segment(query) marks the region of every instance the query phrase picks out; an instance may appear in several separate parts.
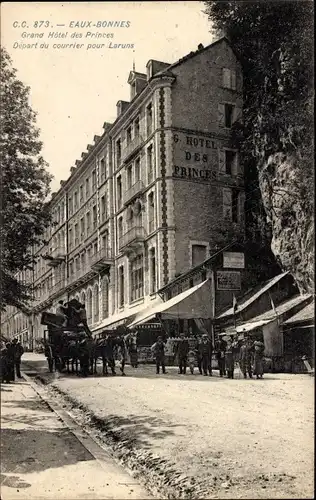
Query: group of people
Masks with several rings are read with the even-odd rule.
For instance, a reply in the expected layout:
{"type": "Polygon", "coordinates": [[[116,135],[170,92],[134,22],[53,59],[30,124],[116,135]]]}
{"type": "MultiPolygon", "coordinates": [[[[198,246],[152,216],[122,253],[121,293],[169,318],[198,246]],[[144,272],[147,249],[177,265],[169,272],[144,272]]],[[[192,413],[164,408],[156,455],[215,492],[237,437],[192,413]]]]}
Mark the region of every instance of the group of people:
{"type": "Polygon", "coordinates": [[[15,381],[15,374],[18,378],[22,378],[21,373],[21,359],[24,352],[23,346],[21,344],[16,338],[11,342],[7,342],[4,347],[1,351],[1,381],[8,383],[15,381]]]}
{"type": "MultiPolygon", "coordinates": [[[[186,338],[184,334],[180,334],[179,340],[175,342],[174,357],[178,359],[179,374],[186,374],[188,367],[193,375],[196,365],[200,374],[206,376],[212,376],[212,363],[213,351],[215,351],[220,377],[226,376],[233,380],[236,363],[239,367],[244,378],[252,378],[254,374],[258,378],[262,378],[264,371],[264,344],[259,341],[252,341],[249,337],[236,341],[233,335],[226,340],[222,338],[215,343],[214,350],[212,342],[207,334],[190,339],[186,338]]],[[[166,373],[165,362],[165,353],[166,345],[161,335],[152,346],[152,351],[156,364],[156,373],[159,374],[161,369],[163,374],[166,373]]]]}
{"type": "Polygon", "coordinates": [[[62,326],[64,327],[68,326],[69,318],[69,311],[70,307],[77,316],[76,323],[83,326],[83,328],[89,337],[91,337],[91,332],[88,325],[87,320],[87,315],[85,305],[84,303],[81,303],[76,300],[74,300],[68,303],[64,303],[64,301],[60,300],[56,309],[56,316],[63,318],[62,326]]]}

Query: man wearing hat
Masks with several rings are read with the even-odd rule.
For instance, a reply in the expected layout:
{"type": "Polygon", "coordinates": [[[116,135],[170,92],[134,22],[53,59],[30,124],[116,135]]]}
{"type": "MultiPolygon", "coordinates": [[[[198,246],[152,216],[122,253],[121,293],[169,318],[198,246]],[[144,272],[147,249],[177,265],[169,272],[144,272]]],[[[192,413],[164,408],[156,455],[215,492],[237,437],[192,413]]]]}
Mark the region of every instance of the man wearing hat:
{"type": "Polygon", "coordinates": [[[252,343],[250,338],[245,337],[242,343],[240,350],[240,356],[239,365],[245,379],[247,378],[247,373],[249,376],[249,378],[252,378],[252,366],[253,348],[252,343]]]}
{"type": "Polygon", "coordinates": [[[206,377],[209,372],[209,376],[212,376],[212,369],[211,365],[212,357],[212,345],[210,340],[207,334],[203,334],[201,343],[199,345],[199,351],[201,362],[203,373],[204,377],[205,375],[206,377]]]}
{"type": "Polygon", "coordinates": [[[159,336],[156,343],[153,344],[152,349],[153,354],[155,358],[156,364],[156,373],[159,374],[160,372],[160,365],[162,369],[162,373],[164,374],[166,373],[165,368],[165,345],[161,336],[159,336]]]}

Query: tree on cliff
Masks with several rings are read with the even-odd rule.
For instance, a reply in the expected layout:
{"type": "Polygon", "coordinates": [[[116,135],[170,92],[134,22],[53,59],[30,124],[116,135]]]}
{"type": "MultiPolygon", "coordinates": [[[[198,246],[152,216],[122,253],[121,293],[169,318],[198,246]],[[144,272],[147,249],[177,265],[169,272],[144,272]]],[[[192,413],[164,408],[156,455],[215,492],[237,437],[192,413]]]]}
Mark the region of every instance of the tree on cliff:
{"type": "Polygon", "coordinates": [[[255,239],[260,237],[260,227],[266,226],[261,215],[265,214],[272,230],[272,249],[284,268],[292,273],[302,291],[313,289],[313,263],[314,247],[313,225],[314,201],[313,137],[313,2],[304,0],[244,2],[219,0],[205,1],[207,14],[216,34],[227,36],[243,67],[243,95],[244,103],[242,124],[235,124],[235,140],[240,149],[246,177],[246,195],[247,227],[255,239]],[[261,187],[259,192],[255,190],[256,185],[261,187]]]}
{"type": "Polygon", "coordinates": [[[1,252],[1,309],[8,305],[22,308],[31,297],[31,289],[24,283],[18,280],[17,274],[24,269],[32,269],[34,261],[32,253],[32,246],[41,242],[44,229],[51,221],[48,205],[45,201],[49,192],[50,176],[46,169],[47,165],[41,156],[42,144],[39,140],[39,131],[36,127],[36,115],[29,105],[29,97],[30,89],[18,80],[9,55],[5,49],[1,47],[1,105],[0,114],[1,122],[0,141],[1,169],[1,213],[0,230],[1,252]]]}

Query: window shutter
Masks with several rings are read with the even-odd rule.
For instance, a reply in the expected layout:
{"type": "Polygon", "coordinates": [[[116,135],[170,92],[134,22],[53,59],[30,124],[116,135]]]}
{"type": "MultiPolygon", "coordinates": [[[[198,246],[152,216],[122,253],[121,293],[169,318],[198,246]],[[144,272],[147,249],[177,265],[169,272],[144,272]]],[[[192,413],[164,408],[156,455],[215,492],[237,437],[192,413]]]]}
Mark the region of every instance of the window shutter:
{"type": "Polygon", "coordinates": [[[220,127],[224,127],[225,123],[225,108],[224,104],[219,104],[218,107],[218,119],[219,125],[220,127]]]}
{"type": "Polygon", "coordinates": [[[220,149],[218,150],[219,158],[219,172],[221,173],[225,173],[226,169],[225,168],[225,151],[224,151],[220,149]]]}
{"type": "Polygon", "coordinates": [[[227,216],[231,221],[232,217],[232,192],[230,188],[223,188],[223,215],[226,219],[227,216]]]}
{"type": "Polygon", "coordinates": [[[236,90],[236,71],[232,70],[231,73],[231,88],[234,90],[236,90]]]}
{"type": "Polygon", "coordinates": [[[232,87],[231,86],[230,83],[230,79],[231,71],[229,69],[225,68],[223,68],[222,73],[222,79],[223,87],[228,88],[232,87]]]}

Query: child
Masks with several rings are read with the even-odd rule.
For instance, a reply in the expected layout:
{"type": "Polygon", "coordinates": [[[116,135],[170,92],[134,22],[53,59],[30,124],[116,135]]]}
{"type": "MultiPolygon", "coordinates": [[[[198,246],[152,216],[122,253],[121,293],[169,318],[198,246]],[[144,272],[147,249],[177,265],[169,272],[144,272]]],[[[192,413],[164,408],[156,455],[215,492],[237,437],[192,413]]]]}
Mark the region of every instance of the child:
{"type": "Polygon", "coordinates": [[[196,365],[196,352],[195,350],[191,348],[188,353],[188,363],[190,370],[191,374],[194,374],[194,369],[196,365]]]}

